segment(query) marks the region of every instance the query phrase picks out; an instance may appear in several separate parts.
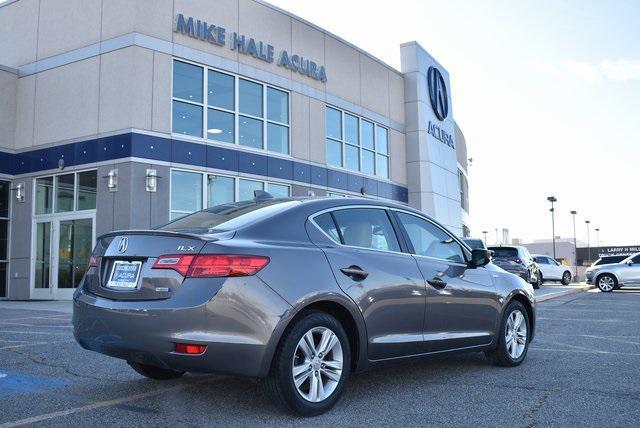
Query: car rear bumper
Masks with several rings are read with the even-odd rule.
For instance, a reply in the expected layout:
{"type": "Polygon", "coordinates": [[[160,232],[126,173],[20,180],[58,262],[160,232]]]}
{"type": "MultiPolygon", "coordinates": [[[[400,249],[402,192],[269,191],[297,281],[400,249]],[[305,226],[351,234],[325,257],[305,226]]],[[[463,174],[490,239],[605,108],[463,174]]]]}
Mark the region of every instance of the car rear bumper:
{"type": "Polygon", "coordinates": [[[73,325],[75,338],[82,347],[114,357],[160,367],[187,371],[224,373],[256,377],[266,376],[274,347],[271,339],[280,321],[292,307],[259,279],[255,277],[228,278],[214,297],[202,303],[191,305],[179,298],[157,301],[118,301],[100,297],[79,289],[74,296],[73,325]],[[189,355],[174,352],[176,343],[201,344],[208,346],[203,354],[189,355]]]}

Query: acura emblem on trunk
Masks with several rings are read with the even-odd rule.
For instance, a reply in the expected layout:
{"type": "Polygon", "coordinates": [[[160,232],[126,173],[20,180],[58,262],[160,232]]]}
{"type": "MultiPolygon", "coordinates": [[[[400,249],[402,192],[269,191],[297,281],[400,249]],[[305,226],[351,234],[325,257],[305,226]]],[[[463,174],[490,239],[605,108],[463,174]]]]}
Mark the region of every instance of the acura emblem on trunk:
{"type": "Polygon", "coordinates": [[[118,250],[120,253],[124,253],[126,250],[128,246],[128,239],[127,237],[123,237],[120,241],[118,246],[118,250]]]}

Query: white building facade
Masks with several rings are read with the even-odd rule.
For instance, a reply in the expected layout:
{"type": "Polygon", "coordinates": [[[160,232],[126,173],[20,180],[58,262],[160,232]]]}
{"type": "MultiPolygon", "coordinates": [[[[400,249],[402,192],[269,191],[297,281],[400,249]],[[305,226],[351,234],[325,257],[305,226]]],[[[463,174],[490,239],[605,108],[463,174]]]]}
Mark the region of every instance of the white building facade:
{"type": "Polygon", "coordinates": [[[465,139],[454,121],[448,71],[415,42],[400,45],[402,67],[399,71],[329,32],[265,2],[254,0],[13,0],[0,5],[0,297],[15,299],[68,299],[80,281],[97,236],[112,230],[153,228],[172,219],[220,203],[253,198],[254,190],[266,190],[277,196],[361,195],[406,203],[427,212],[459,235],[468,234],[468,178],[465,139]]]}

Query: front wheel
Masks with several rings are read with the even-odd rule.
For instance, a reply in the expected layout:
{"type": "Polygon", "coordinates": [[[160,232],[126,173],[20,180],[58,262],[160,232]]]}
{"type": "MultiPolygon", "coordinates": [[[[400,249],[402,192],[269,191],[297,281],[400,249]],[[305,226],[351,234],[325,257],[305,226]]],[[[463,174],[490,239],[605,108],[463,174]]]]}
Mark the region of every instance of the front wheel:
{"type": "Polygon", "coordinates": [[[529,331],[530,321],[526,310],[522,303],[512,300],[508,305],[504,313],[500,326],[497,348],[484,353],[493,364],[501,366],[510,367],[516,366],[522,363],[526,356],[529,344],[529,331]]]}
{"type": "Polygon", "coordinates": [[[182,376],[186,372],[169,369],[166,369],[149,365],[144,364],[135,362],[128,362],[129,365],[138,373],[146,377],[157,380],[165,380],[174,379],[182,376]]]}
{"type": "Polygon", "coordinates": [[[616,278],[609,274],[604,274],[599,276],[596,282],[598,288],[603,292],[612,292],[618,285],[616,278]]]}
{"type": "Polygon", "coordinates": [[[565,285],[569,285],[571,281],[571,274],[569,271],[565,271],[562,277],[562,284],[565,285]]]}
{"type": "Polygon", "coordinates": [[[343,327],[332,315],[320,312],[312,312],[299,319],[284,335],[273,360],[271,371],[265,382],[268,394],[291,411],[302,416],[313,416],[321,414],[333,407],[341,395],[350,373],[351,357],[349,342],[343,327]]]}

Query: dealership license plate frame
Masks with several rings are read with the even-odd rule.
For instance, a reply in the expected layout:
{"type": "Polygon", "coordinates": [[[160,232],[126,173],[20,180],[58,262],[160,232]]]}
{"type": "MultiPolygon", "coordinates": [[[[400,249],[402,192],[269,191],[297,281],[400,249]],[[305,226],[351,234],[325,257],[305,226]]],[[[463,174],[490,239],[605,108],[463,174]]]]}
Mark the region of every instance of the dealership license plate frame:
{"type": "Polygon", "coordinates": [[[137,288],[140,272],[141,272],[142,262],[140,261],[114,260],[111,270],[106,286],[107,288],[121,290],[132,290],[137,288]],[[121,280],[116,277],[114,280],[114,276],[118,273],[118,268],[121,266],[135,266],[135,274],[132,280],[121,280]]]}

